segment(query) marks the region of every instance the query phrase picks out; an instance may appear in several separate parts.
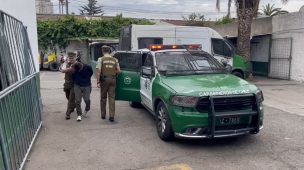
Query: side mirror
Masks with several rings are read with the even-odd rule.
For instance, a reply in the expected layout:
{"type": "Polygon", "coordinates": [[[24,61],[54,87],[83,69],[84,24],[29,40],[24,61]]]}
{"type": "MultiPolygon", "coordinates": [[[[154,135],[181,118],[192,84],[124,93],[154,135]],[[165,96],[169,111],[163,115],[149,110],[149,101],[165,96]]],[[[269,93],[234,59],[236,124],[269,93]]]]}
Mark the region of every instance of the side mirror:
{"type": "Polygon", "coordinates": [[[229,63],[225,60],[221,60],[222,65],[224,66],[227,71],[227,72],[231,73],[232,71],[232,66],[228,64],[229,63]]]}
{"type": "Polygon", "coordinates": [[[227,67],[228,63],[227,60],[222,59],[221,62],[224,67],[227,67]]]}
{"type": "Polygon", "coordinates": [[[153,67],[147,67],[143,66],[142,69],[141,73],[142,71],[142,76],[146,78],[152,78],[154,76],[154,72],[152,68],[153,67]]]}

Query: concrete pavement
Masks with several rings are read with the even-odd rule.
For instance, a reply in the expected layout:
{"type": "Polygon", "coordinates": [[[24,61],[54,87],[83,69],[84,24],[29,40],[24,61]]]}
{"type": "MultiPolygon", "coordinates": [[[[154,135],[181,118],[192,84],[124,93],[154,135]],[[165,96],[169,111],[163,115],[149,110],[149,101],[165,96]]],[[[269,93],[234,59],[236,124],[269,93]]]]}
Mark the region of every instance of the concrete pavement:
{"type": "MultiPolygon", "coordinates": [[[[99,100],[98,89],[94,88],[92,95],[92,110],[87,118],[80,122],[76,122],[76,116],[74,112],[71,120],[65,120],[64,115],[66,107],[66,100],[62,91],[63,75],[59,73],[47,72],[41,72],[41,85],[44,107],[43,119],[44,124],[32,151],[26,166],[27,170],[60,170],[124,170],[128,169],[167,170],[234,169],[304,169],[304,117],[295,110],[295,115],[266,105],[265,112],[264,129],[259,135],[250,135],[237,138],[213,140],[178,140],[168,143],[162,141],[158,138],[153,117],[145,109],[136,109],[129,107],[127,102],[117,102],[117,123],[111,124],[107,120],[101,121],[99,113],[99,100]]],[[[274,80],[269,83],[265,80],[258,79],[254,80],[264,92],[267,105],[272,102],[275,106],[277,100],[284,100],[286,92],[276,93],[276,89],[284,89],[282,85],[274,80]]],[[[293,91],[291,87],[304,88],[300,83],[296,85],[288,85],[288,90],[293,91]]],[[[304,100],[298,97],[297,103],[304,100]]],[[[287,110],[288,103],[283,105],[287,110]]]]}
{"type": "Polygon", "coordinates": [[[290,113],[299,115],[304,116],[304,84],[299,82],[283,80],[272,79],[268,79],[263,77],[255,77],[255,79],[251,82],[257,85],[263,92],[265,99],[265,100],[264,104],[268,106],[276,108],[290,113]]]}

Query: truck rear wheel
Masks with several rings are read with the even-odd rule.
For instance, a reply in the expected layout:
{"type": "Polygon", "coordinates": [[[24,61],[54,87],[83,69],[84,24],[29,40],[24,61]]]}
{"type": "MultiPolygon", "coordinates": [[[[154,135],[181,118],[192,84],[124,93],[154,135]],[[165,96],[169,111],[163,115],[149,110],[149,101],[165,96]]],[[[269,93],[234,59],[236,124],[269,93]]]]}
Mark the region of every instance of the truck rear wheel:
{"type": "Polygon", "coordinates": [[[59,64],[56,62],[52,62],[51,64],[50,62],[49,69],[52,71],[58,71],[59,67],[59,64]]]}
{"type": "Polygon", "coordinates": [[[163,102],[159,102],[157,106],[156,113],[155,112],[156,118],[156,125],[158,134],[160,138],[164,141],[171,141],[174,137],[173,131],[172,129],[171,120],[167,109],[164,103],[163,102]]]}

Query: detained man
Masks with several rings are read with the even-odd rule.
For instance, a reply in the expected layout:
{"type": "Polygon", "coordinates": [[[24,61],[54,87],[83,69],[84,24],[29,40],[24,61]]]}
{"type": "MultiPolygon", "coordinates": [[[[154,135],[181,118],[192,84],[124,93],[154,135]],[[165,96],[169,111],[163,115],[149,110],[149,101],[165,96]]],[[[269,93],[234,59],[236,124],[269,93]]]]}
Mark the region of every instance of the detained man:
{"type": "Polygon", "coordinates": [[[82,119],[82,115],[86,115],[90,109],[91,102],[90,98],[91,90],[92,92],[91,79],[93,72],[92,67],[86,64],[81,63],[77,61],[71,68],[66,70],[62,70],[62,72],[68,72],[73,73],[74,89],[75,97],[76,109],[78,117],[77,116],[77,121],[81,121],[82,119]],[[85,107],[84,112],[82,112],[81,103],[82,102],[82,98],[83,98],[86,106],[85,107]]]}

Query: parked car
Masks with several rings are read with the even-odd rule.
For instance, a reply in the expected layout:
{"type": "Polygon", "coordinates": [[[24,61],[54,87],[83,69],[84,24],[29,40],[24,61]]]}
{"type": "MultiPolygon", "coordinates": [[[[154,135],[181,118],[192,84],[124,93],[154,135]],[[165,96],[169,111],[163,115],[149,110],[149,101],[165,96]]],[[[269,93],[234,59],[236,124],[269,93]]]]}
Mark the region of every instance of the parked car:
{"type": "Polygon", "coordinates": [[[122,72],[117,79],[116,100],[130,101],[132,106],[142,105],[155,116],[157,132],[160,138],[165,141],[171,140],[173,137],[188,138],[213,138],[237,136],[247,134],[257,134],[263,126],[263,93],[257,87],[242,79],[229,73],[223,65],[216,60],[213,56],[206,52],[201,50],[189,49],[192,45],[188,47],[176,45],[152,45],[149,49],[145,49],[134,51],[117,51],[114,55],[119,61],[122,72]]]}

